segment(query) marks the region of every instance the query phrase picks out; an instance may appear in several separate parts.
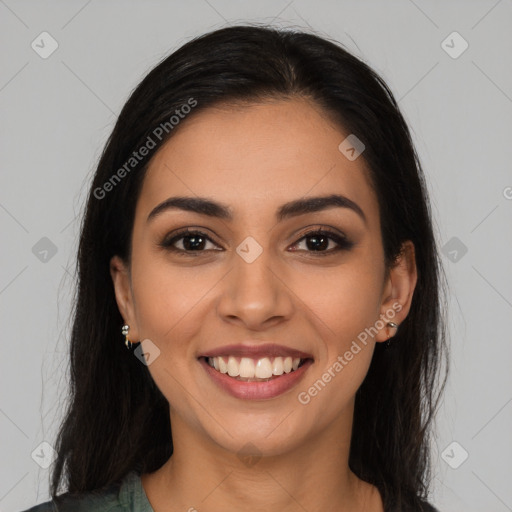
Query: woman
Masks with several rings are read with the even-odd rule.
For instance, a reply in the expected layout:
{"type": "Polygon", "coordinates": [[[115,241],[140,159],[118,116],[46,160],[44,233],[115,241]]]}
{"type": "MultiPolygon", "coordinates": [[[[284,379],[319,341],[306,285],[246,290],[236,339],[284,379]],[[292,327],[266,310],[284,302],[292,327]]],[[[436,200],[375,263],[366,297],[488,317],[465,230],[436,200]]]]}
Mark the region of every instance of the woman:
{"type": "Polygon", "coordinates": [[[428,503],[430,426],[442,386],[438,371],[445,341],[440,302],[440,271],[424,177],[407,128],[391,92],[373,70],[335,43],[310,34],[253,26],[234,26],[206,34],[182,46],[148,74],[127,101],[103,153],[91,187],[78,250],[78,285],[71,344],[71,400],[55,446],[59,455],[52,469],[52,500],[29,510],[254,511],[434,511],[428,503]],[[57,496],[62,483],[67,493],[57,496]]]}

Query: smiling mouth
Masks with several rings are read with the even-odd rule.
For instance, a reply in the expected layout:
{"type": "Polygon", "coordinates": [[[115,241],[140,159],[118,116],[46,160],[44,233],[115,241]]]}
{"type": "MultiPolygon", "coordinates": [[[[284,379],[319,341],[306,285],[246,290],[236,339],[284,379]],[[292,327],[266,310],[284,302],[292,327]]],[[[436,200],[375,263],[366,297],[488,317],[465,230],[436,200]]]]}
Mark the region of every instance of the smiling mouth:
{"type": "Polygon", "coordinates": [[[284,375],[292,373],[304,365],[305,362],[313,359],[292,358],[291,356],[283,357],[271,357],[255,358],[228,356],[208,357],[202,356],[198,359],[205,361],[212,368],[218,372],[239,381],[250,382],[267,382],[278,378],[284,375]]]}

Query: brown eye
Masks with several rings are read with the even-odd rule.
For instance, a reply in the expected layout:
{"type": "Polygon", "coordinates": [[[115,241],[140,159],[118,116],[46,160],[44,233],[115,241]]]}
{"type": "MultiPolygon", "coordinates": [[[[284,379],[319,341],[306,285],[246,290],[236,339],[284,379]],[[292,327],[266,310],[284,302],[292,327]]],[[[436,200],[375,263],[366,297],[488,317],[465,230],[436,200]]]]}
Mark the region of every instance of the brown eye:
{"type": "Polygon", "coordinates": [[[348,239],[328,230],[316,230],[306,233],[295,245],[295,246],[305,240],[306,251],[309,252],[317,253],[322,256],[334,253],[344,249],[345,250],[352,248],[354,244],[348,240],[348,239]],[[328,248],[331,243],[334,241],[335,247],[328,248]]]}
{"type": "MultiPolygon", "coordinates": [[[[210,248],[206,247],[208,243],[216,245],[207,235],[202,232],[198,231],[185,230],[177,234],[171,238],[163,241],[160,246],[168,250],[184,254],[194,252],[204,252],[208,250],[213,250],[210,248]],[[177,246],[181,243],[181,247],[177,246]]],[[[214,251],[219,249],[213,249],[214,251]]]]}

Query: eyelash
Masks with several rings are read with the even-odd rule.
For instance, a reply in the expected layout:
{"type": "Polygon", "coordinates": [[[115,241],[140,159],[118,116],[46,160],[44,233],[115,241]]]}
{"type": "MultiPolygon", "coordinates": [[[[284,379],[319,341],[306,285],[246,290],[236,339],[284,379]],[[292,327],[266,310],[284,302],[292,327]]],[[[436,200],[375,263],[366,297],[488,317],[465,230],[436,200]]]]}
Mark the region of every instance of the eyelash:
{"type": "MultiPolygon", "coordinates": [[[[300,242],[315,235],[322,235],[335,242],[338,246],[333,249],[325,251],[314,251],[306,250],[305,252],[311,253],[317,256],[322,257],[334,254],[342,250],[349,250],[353,247],[354,243],[332,231],[324,229],[316,229],[307,232],[301,236],[301,238],[292,245],[296,245],[300,242]]],[[[194,251],[179,249],[173,246],[174,243],[184,238],[198,236],[210,242],[216,244],[213,240],[201,231],[185,229],[181,231],[171,238],[160,243],[160,247],[175,253],[180,256],[191,257],[197,257],[196,253],[208,252],[208,250],[202,250],[194,251]]]]}

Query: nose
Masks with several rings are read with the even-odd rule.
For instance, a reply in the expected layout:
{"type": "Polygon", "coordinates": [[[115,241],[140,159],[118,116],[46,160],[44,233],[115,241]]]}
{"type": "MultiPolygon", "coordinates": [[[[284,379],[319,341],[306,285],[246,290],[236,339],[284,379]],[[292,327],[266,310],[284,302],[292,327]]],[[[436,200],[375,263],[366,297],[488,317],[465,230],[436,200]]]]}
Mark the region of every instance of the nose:
{"type": "Polygon", "coordinates": [[[278,264],[271,262],[270,250],[263,250],[259,257],[249,263],[235,253],[233,259],[233,268],[223,281],[223,287],[218,306],[218,312],[224,320],[234,323],[238,323],[248,329],[256,331],[265,329],[290,319],[293,311],[293,294],[284,281],[284,273],[279,271],[278,264]]]}

